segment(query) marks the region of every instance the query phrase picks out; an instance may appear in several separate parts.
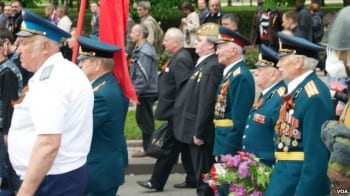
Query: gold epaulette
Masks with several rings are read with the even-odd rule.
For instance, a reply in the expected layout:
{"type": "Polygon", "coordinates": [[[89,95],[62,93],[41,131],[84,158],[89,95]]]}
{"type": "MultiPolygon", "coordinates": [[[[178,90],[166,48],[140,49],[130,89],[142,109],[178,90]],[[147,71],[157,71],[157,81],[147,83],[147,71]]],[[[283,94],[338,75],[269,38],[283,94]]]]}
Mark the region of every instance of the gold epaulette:
{"type": "Polygon", "coordinates": [[[102,86],[106,84],[106,81],[103,81],[103,82],[99,84],[93,88],[93,92],[95,92],[99,90],[102,86]]]}
{"type": "Polygon", "coordinates": [[[233,72],[233,76],[236,76],[241,73],[241,68],[239,67],[233,72]]]}
{"type": "Polygon", "coordinates": [[[311,81],[307,83],[304,88],[309,98],[310,96],[311,98],[311,96],[319,94],[319,92],[314,82],[315,81],[311,81]]]}
{"type": "Polygon", "coordinates": [[[287,89],[283,86],[281,87],[280,87],[277,91],[279,95],[279,96],[283,96],[285,94],[286,90],[287,89]]]}

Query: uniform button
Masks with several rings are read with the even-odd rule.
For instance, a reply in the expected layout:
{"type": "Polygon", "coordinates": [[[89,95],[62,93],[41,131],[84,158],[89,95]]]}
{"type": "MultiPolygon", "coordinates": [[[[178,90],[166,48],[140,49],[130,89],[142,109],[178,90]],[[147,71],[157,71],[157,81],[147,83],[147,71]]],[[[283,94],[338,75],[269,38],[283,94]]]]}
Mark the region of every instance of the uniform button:
{"type": "Polygon", "coordinates": [[[249,128],[249,125],[246,125],[245,129],[246,127],[246,129],[249,128]]]}
{"type": "Polygon", "coordinates": [[[242,149],[245,149],[247,147],[244,145],[243,144],[242,149]]]}
{"type": "Polygon", "coordinates": [[[247,138],[246,137],[246,135],[243,135],[243,139],[247,138]]]}

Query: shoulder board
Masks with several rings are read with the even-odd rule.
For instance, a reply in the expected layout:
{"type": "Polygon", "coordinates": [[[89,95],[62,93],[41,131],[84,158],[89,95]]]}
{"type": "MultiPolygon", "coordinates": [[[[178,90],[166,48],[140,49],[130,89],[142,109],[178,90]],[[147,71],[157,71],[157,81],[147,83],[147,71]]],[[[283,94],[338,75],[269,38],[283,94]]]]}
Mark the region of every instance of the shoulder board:
{"type": "Polygon", "coordinates": [[[54,65],[52,65],[45,67],[42,71],[40,76],[40,80],[45,80],[49,78],[50,78],[54,65]]]}
{"type": "Polygon", "coordinates": [[[277,93],[278,91],[279,96],[283,96],[285,94],[286,90],[287,89],[283,86],[279,88],[278,87],[277,93]]]}
{"type": "Polygon", "coordinates": [[[97,92],[102,86],[106,84],[106,81],[103,81],[103,82],[99,84],[93,88],[93,92],[97,92]]]}
{"type": "Polygon", "coordinates": [[[241,68],[239,67],[234,71],[233,72],[233,76],[236,76],[241,73],[241,68]]]}
{"type": "Polygon", "coordinates": [[[311,96],[319,94],[319,92],[313,80],[310,81],[306,84],[304,88],[308,96],[308,97],[312,97],[311,96]]]}

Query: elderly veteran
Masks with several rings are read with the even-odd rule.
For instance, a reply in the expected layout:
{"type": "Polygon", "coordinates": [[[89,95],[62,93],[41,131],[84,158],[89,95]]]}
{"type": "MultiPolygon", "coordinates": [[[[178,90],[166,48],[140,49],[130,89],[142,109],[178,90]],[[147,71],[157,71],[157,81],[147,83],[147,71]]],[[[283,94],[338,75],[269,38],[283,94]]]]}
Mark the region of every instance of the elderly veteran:
{"type": "Polygon", "coordinates": [[[218,55],[218,62],[225,65],[223,76],[218,89],[214,111],[215,135],[215,139],[213,153],[216,157],[225,154],[236,154],[237,151],[241,149],[242,136],[248,115],[254,101],[255,91],[255,86],[253,77],[242,58],[244,57],[242,53],[244,46],[249,44],[248,40],[238,33],[221,26],[219,28],[219,37],[216,54],[218,55]]]}
{"type": "Polygon", "coordinates": [[[83,37],[77,38],[81,46],[80,55],[78,58],[80,61],[79,65],[90,81],[94,92],[93,127],[93,134],[91,147],[87,159],[88,175],[87,194],[90,196],[100,195],[107,196],[115,196],[120,185],[124,183],[124,175],[125,169],[128,163],[126,143],[124,133],[124,125],[128,107],[128,101],[120,87],[118,82],[112,72],[114,65],[113,54],[121,49],[119,47],[96,40],[83,37]]]}
{"type": "Polygon", "coordinates": [[[195,41],[195,51],[199,57],[194,70],[190,78],[178,96],[174,111],[177,115],[174,116],[174,134],[175,138],[189,147],[192,163],[195,170],[197,183],[197,195],[214,195],[214,194],[207,184],[202,181],[201,176],[204,173],[208,173],[214,161],[212,154],[215,130],[213,122],[214,115],[214,108],[217,89],[222,77],[223,65],[219,64],[215,50],[216,46],[215,42],[217,39],[219,26],[214,23],[206,23],[201,25],[197,31],[197,37],[195,41]]]}
{"type": "Polygon", "coordinates": [[[91,143],[92,133],[93,92],[90,83],[82,71],[73,63],[65,59],[59,51],[61,38],[68,38],[70,35],[44,19],[37,16],[25,9],[21,31],[17,33],[19,46],[17,50],[21,57],[20,59],[23,67],[34,74],[28,83],[28,88],[25,88],[22,97],[14,103],[14,111],[8,138],[8,148],[11,162],[16,172],[23,181],[17,195],[84,195],[87,179],[87,171],[86,162],[91,143]]]}
{"type": "Polygon", "coordinates": [[[277,52],[262,44],[261,47],[261,53],[259,56],[259,61],[255,64],[257,69],[254,73],[255,81],[257,85],[261,90],[261,94],[256,103],[254,103],[248,117],[242,140],[242,151],[253,153],[264,163],[270,166],[274,164],[275,160],[274,155],[274,143],[273,139],[274,135],[274,127],[279,115],[279,110],[282,101],[282,97],[287,89],[282,77],[281,73],[276,66],[279,58],[277,52]]]}
{"type": "Polygon", "coordinates": [[[282,44],[280,48],[280,55],[282,56],[277,65],[282,72],[282,77],[288,84],[287,89],[287,93],[284,97],[284,101],[281,107],[279,117],[275,127],[275,155],[276,161],[269,185],[266,191],[266,195],[329,195],[329,181],[327,175],[327,165],[329,153],[324,144],[322,143],[320,134],[321,130],[321,125],[327,120],[334,118],[332,103],[329,91],[327,87],[317,76],[314,70],[318,62],[315,58],[315,51],[322,51],[323,48],[305,39],[279,33],[279,37],[282,44]]]}

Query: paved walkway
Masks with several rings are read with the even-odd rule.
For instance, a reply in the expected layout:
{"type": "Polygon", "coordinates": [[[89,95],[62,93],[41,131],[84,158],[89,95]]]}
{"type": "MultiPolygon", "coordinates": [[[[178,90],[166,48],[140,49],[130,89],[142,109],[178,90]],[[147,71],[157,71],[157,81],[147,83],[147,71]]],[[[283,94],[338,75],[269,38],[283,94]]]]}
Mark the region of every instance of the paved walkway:
{"type": "Polygon", "coordinates": [[[121,196],[136,196],[140,195],[155,196],[195,196],[196,194],[195,189],[177,189],[173,188],[173,184],[184,182],[185,174],[173,173],[169,178],[165,187],[163,191],[162,192],[158,192],[146,189],[138,185],[137,185],[136,181],[139,180],[148,180],[150,177],[150,175],[126,175],[126,182],[119,188],[118,195],[121,196]]]}

